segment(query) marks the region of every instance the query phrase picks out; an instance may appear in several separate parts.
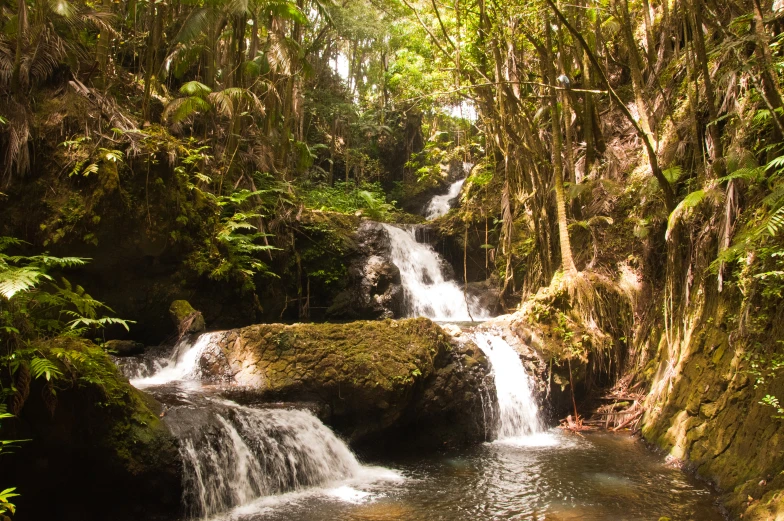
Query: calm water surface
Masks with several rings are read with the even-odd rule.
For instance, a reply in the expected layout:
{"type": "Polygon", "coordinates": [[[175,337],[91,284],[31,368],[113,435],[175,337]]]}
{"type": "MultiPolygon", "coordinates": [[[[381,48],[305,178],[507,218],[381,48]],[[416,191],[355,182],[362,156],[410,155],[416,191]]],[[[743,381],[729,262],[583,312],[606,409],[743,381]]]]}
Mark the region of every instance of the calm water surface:
{"type": "Polygon", "coordinates": [[[651,453],[641,442],[624,435],[597,433],[580,436],[554,431],[504,442],[489,443],[454,452],[401,454],[364,462],[379,467],[369,468],[362,478],[328,487],[264,498],[220,518],[238,521],[367,521],[400,520],[414,521],[545,520],[655,520],[665,515],[673,520],[713,521],[723,519],[715,503],[715,497],[701,484],[679,470],[666,465],[662,456],[651,453]]]}

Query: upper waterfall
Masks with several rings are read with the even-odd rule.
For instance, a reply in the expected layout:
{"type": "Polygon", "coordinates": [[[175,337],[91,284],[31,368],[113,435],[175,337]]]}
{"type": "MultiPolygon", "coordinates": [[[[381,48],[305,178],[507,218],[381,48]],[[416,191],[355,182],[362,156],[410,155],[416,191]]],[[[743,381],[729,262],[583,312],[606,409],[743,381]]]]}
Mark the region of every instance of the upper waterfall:
{"type": "Polygon", "coordinates": [[[464,178],[452,183],[449,187],[447,193],[434,196],[430,201],[425,211],[425,215],[428,220],[431,220],[445,215],[451,208],[450,202],[458,196],[466,179],[464,178]]]}
{"type": "Polygon", "coordinates": [[[452,280],[445,280],[442,271],[442,259],[430,245],[417,242],[414,229],[404,229],[386,224],[382,224],[390,237],[391,245],[391,260],[399,268],[404,294],[404,314],[408,317],[425,317],[440,321],[468,321],[487,318],[487,312],[483,309],[452,280]]]}

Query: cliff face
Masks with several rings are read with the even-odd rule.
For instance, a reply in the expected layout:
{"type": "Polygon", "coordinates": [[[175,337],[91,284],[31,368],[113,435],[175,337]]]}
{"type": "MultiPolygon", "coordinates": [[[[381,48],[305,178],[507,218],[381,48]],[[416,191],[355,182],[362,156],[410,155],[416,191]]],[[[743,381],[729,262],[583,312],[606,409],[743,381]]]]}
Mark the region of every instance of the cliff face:
{"type": "MultiPolygon", "coordinates": [[[[740,340],[737,330],[727,328],[732,309],[719,303],[712,306],[699,302],[690,309],[683,334],[668,343],[666,332],[658,338],[658,355],[647,365],[652,374],[651,391],[646,401],[647,412],[643,420],[642,432],[646,439],[667,450],[673,456],[687,462],[703,477],[715,484],[723,493],[723,501],[732,515],[744,519],[777,520],[784,518],[784,420],[777,417],[775,409],[761,402],[766,395],[784,396],[784,374],[768,374],[764,367],[755,366],[749,339],[740,340]]],[[[755,341],[775,344],[781,337],[782,324],[779,310],[778,321],[772,318],[767,331],[755,341]]]]}

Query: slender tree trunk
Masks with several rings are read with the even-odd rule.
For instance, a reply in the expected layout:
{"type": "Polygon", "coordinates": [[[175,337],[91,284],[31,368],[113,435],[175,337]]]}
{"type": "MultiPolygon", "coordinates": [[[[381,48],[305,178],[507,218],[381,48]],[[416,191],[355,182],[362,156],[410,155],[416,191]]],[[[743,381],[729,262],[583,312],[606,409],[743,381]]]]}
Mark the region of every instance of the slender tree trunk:
{"type": "MultiPolygon", "coordinates": [[[[97,49],[97,60],[100,73],[106,78],[109,74],[109,69],[108,71],[111,42],[111,34],[107,28],[101,28],[99,35],[99,39],[97,49]]],[[[103,0],[102,5],[106,13],[107,12],[111,12],[111,0],[103,0]]]]}
{"type": "Polygon", "coordinates": [[[764,26],[764,18],[761,5],[760,0],[753,0],[754,10],[754,21],[753,25],[756,39],[755,54],[757,57],[759,72],[762,87],[762,92],[767,104],[771,107],[772,117],[780,130],[784,127],[784,115],[780,113],[784,107],[784,103],[782,100],[782,95],[777,82],[772,73],[772,58],[769,45],[769,38],[764,26]]]}
{"type": "Polygon", "coordinates": [[[152,83],[154,75],[155,65],[155,57],[160,35],[158,6],[151,3],[149,6],[149,35],[146,53],[145,66],[144,89],[142,106],[143,122],[150,122],[150,109],[152,90],[152,83]]]}
{"type": "MultiPolygon", "coordinates": [[[[570,277],[574,277],[578,273],[573,259],[568,229],[566,210],[566,200],[563,179],[563,166],[562,155],[563,151],[560,122],[561,118],[556,90],[550,87],[548,96],[550,104],[552,140],[552,156],[559,238],[563,270],[570,277]]],[[[556,75],[552,60],[545,60],[549,85],[556,85],[556,75]]],[[[546,49],[548,53],[552,53],[552,44],[550,35],[551,27],[548,19],[545,23],[546,49]]]]}
{"type": "Polygon", "coordinates": [[[696,0],[692,10],[694,14],[694,25],[693,30],[696,55],[705,90],[706,102],[708,106],[709,117],[708,130],[712,143],[711,155],[712,177],[724,177],[725,173],[723,145],[718,125],[718,108],[716,104],[715,94],[708,66],[708,61],[704,37],[701,11],[702,7],[700,0],[696,0]]]}

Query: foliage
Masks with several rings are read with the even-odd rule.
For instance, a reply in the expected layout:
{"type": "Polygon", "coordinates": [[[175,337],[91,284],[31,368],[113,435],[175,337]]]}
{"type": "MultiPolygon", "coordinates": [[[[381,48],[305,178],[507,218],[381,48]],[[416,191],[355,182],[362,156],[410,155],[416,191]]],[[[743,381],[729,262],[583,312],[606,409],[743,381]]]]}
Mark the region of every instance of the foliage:
{"type": "Polygon", "coordinates": [[[353,214],[357,212],[361,212],[371,218],[380,221],[388,220],[396,210],[394,200],[390,203],[386,202],[386,195],[379,183],[373,183],[365,182],[358,186],[353,183],[336,182],[334,186],[329,186],[320,184],[314,185],[307,185],[300,190],[300,195],[306,207],[326,211],[333,211],[346,214],[353,214]]]}
{"type": "Polygon", "coordinates": [[[280,187],[271,187],[266,189],[252,191],[245,189],[240,189],[227,196],[216,196],[206,193],[220,210],[220,216],[205,244],[206,248],[193,253],[188,263],[200,274],[205,274],[213,280],[236,280],[244,292],[255,289],[255,275],[277,277],[260,257],[262,252],[269,253],[277,248],[266,241],[271,235],[260,231],[265,213],[283,191],[280,187]]]}
{"type": "Polygon", "coordinates": [[[53,269],[83,266],[88,259],[73,257],[55,257],[44,254],[32,256],[9,255],[6,251],[10,246],[23,246],[22,241],[3,236],[0,240],[0,318],[0,336],[19,341],[41,335],[47,336],[64,333],[79,335],[113,325],[120,325],[127,330],[130,322],[125,320],[101,314],[105,311],[112,312],[111,308],[93,298],[79,285],[74,286],[63,277],[58,284],[48,272],[53,269]]]}

